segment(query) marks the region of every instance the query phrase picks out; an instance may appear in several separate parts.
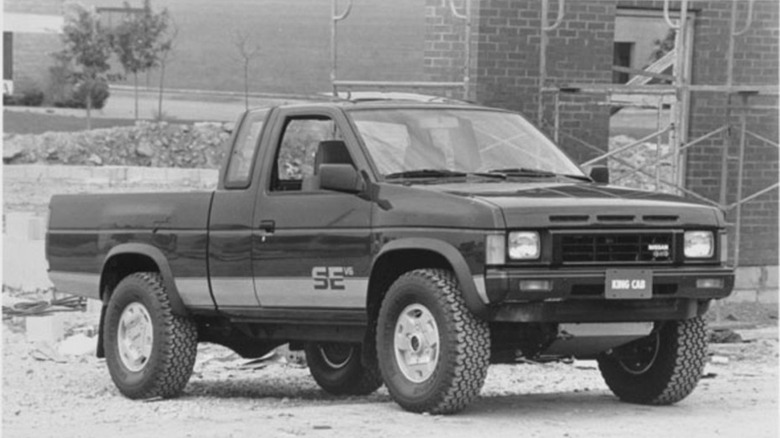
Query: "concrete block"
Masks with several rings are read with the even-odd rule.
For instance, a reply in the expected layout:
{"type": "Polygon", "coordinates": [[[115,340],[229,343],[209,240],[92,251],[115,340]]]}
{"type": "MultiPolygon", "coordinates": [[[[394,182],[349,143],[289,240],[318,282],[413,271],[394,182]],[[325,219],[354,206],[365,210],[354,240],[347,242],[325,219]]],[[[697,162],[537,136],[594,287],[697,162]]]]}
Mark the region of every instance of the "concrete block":
{"type": "Polygon", "coordinates": [[[49,179],[68,179],[70,175],[71,169],[67,166],[50,166],[50,168],[43,172],[42,177],[49,179]]]}
{"type": "Polygon", "coordinates": [[[87,184],[94,185],[103,185],[110,184],[111,182],[107,177],[103,176],[94,176],[85,180],[84,180],[87,184]]]}
{"type": "Polygon", "coordinates": [[[18,288],[26,291],[47,290],[53,287],[48,275],[48,264],[45,258],[45,240],[28,240],[4,236],[3,249],[3,284],[13,288],[18,288]]]}
{"type": "Polygon", "coordinates": [[[756,296],[757,294],[756,301],[763,303],[776,303],[780,302],[778,298],[780,294],[777,287],[773,289],[767,289],[756,291],[756,296]]]}
{"type": "Polygon", "coordinates": [[[111,184],[115,184],[125,182],[127,179],[127,169],[122,167],[115,167],[105,168],[107,172],[107,177],[111,184]]]}
{"type": "Polygon", "coordinates": [[[735,303],[754,302],[758,302],[758,292],[755,290],[734,290],[730,296],[724,299],[724,301],[729,302],[735,303]]]}
{"type": "Polygon", "coordinates": [[[144,179],[143,168],[133,167],[129,167],[131,168],[127,168],[125,176],[126,182],[130,183],[143,181],[144,179]]]}
{"type": "Polygon", "coordinates": [[[5,233],[11,238],[23,240],[42,240],[45,238],[46,226],[46,219],[41,216],[36,216],[30,212],[13,212],[6,215],[5,233]]]}
{"type": "Polygon", "coordinates": [[[88,167],[80,166],[73,166],[69,168],[70,172],[69,171],[68,179],[73,180],[85,180],[89,178],[92,174],[92,168],[88,167]]]}
{"type": "Polygon", "coordinates": [[[60,341],[64,336],[64,320],[61,312],[43,316],[32,316],[25,318],[26,333],[26,337],[29,342],[40,342],[52,345],[60,341]]]}
{"type": "Polygon", "coordinates": [[[95,316],[98,321],[101,310],[102,310],[103,302],[99,300],[93,299],[87,299],[86,306],[86,314],[95,316]]]}
{"type": "Polygon", "coordinates": [[[218,179],[219,171],[212,169],[199,169],[199,180],[202,185],[206,186],[217,185],[218,179]]]}
{"type": "Polygon", "coordinates": [[[66,339],[58,346],[57,351],[61,356],[81,356],[94,355],[96,350],[97,338],[93,336],[91,337],[82,333],[78,333],[66,339]]]}
{"type": "Polygon", "coordinates": [[[777,290],[780,286],[778,279],[778,272],[780,269],[780,267],[776,266],[764,266],[765,272],[765,284],[768,289],[772,289],[777,290]]]}
{"type": "Polygon", "coordinates": [[[21,180],[49,180],[76,181],[85,182],[89,184],[103,185],[107,184],[112,185],[117,184],[139,182],[194,183],[209,187],[215,187],[218,179],[218,171],[214,169],[153,168],[147,167],[121,166],[55,166],[33,165],[14,165],[12,166],[4,166],[4,180],[8,181],[21,180]]]}
{"type": "Polygon", "coordinates": [[[14,165],[10,166],[4,166],[5,178],[11,178],[31,180],[39,180],[45,177],[46,173],[46,166],[40,165],[27,165],[21,166],[14,165]]]}
{"type": "Polygon", "coordinates": [[[735,289],[739,290],[748,289],[757,289],[760,287],[761,271],[761,267],[741,267],[736,269],[735,276],[735,289]]]}
{"type": "Polygon", "coordinates": [[[6,214],[5,232],[8,237],[21,240],[28,240],[31,233],[31,223],[34,218],[34,214],[30,212],[14,212],[6,214]]]}

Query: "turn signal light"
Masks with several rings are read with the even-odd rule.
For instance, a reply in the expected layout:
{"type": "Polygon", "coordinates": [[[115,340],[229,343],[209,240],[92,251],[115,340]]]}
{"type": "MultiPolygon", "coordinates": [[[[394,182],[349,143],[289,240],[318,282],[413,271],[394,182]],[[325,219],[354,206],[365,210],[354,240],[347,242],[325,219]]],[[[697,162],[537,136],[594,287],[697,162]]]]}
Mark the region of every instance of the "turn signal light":
{"type": "Polygon", "coordinates": [[[723,284],[724,284],[722,279],[697,279],[696,283],[696,287],[700,289],[719,289],[723,288],[723,284]]]}
{"type": "Polygon", "coordinates": [[[521,280],[519,284],[520,291],[552,291],[552,282],[549,280],[521,280]]]}

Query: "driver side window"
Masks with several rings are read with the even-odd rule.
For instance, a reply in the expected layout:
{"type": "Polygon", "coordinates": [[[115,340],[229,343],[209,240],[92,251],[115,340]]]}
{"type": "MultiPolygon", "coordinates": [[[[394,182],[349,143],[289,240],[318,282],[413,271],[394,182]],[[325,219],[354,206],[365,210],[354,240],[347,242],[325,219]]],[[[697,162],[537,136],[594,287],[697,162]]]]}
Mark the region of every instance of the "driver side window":
{"type": "Polygon", "coordinates": [[[342,140],[342,136],[333,120],[324,116],[292,117],[286,121],[276,157],[270,191],[304,191],[303,181],[312,177],[315,172],[314,165],[318,147],[320,142],[330,140],[342,140]]]}

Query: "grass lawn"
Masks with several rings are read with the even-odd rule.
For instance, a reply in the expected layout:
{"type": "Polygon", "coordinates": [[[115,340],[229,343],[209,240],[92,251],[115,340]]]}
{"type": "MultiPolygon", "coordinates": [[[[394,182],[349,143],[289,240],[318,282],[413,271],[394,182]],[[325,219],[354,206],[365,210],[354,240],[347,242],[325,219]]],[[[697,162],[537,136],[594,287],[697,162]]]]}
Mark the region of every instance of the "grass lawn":
{"type": "MultiPolygon", "coordinates": [[[[86,129],[86,118],[82,117],[47,114],[36,112],[24,112],[3,110],[3,127],[4,133],[21,134],[38,134],[50,131],[78,131],[86,129]]],[[[135,120],[129,119],[118,119],[92,118],[92,128],[107,128],[117,126],[132,126],[135,120]]]]}

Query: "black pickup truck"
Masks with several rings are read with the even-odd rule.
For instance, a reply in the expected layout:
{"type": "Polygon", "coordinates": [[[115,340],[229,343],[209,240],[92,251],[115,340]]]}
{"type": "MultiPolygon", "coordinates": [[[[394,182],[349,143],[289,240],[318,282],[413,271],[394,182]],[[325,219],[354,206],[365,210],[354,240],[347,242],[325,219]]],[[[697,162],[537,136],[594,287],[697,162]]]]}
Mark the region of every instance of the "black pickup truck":
{"type": "Polygon", "coordinates": [[[191,376],[198,341],[225,345],[247,359],[258,357],[287,342],[292,350],[304,350],[312,376],[323,389],[334,394],[369,394],[385,384],[396,403],[413,412],[452,413],[461,410],[480,393],[489,364],[574,357],[596,359],[607,385],[624,402],[659,405],[675,403],[694,391],[706,359],[705,313],[712,300],[728,296],[733,286],[733,270],[725,266],[724,216],[717,208],[674,196],[609,186],[603,167],[587,175],[520,114],[453,102],[344,101],[279,106],[245,112],[236,127],[216,192],[53,196],[46,247],[51,279],[59,290],[103,301],[98,356],[105,357],[111,376],[121,393],[133,399],[179,395],[191,376]]]}

